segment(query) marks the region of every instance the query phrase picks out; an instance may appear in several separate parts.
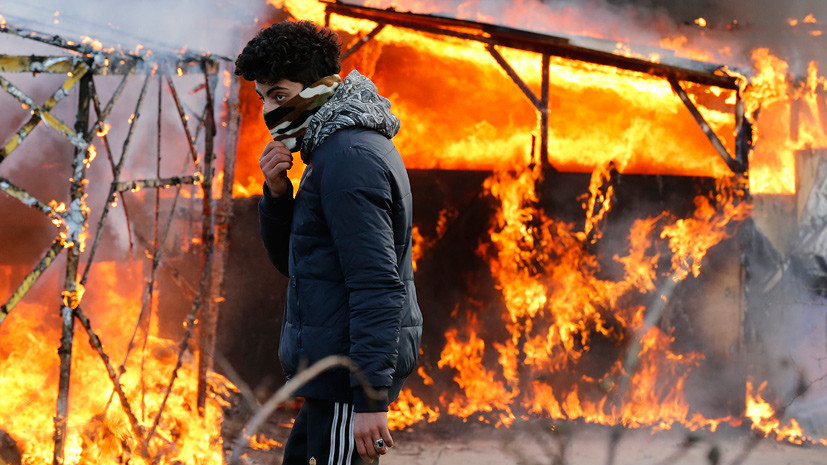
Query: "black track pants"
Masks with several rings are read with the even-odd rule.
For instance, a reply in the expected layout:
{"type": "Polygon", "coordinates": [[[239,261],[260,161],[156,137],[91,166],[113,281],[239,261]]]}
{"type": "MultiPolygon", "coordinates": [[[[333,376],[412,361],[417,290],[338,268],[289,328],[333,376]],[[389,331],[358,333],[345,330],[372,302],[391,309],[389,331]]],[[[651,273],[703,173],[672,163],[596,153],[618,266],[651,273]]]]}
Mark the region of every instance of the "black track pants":
{"type": "Polygon", "coordinates": [[[353,435],[353,408],[352,404],[315,399],[305,399],[299,411],[284,449],[284,456],[283,465],[361,465],[366,464],[358,454],[353,435]]]}

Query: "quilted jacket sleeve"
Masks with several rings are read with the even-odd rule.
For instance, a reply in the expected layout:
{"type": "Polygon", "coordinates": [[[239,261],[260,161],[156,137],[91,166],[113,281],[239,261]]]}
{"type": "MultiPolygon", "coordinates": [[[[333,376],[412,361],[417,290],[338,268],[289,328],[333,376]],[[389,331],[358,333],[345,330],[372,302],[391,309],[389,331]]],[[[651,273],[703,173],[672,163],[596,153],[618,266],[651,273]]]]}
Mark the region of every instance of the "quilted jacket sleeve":
{"type": "MultiPolygon", "coordinates": [[[[288,263],[289,249],[289,240],[291,229],[294,201],[291,194],[275,198],[271,196],[265,183],[263,195],[259,202],[260,232],[262,238],[270,260],[281,273],[289,277],[289,267],[288,263]]],[[[292,194],[292,185],[289,190],[292,194]]]]}
{"type": "Polygon", "coordinates": [[[350,325],[350,357],[361,369],[370,385],[384,394],[385,398],[378,401],[367,401],[358,378],[351,375],[351,385],[354,389],[354,406],[356,411],[387,411],[387,388],[391,386],[398,355],[398,341],[402,309],[406,296],[406,290],[399,277],[394,241],[392,214],[395,202],[392,175],[380,157],[363,148],[352,147],[327,160],[323,176],[321,198],[323,211],[331,234],[349,295],[350,325]]]}

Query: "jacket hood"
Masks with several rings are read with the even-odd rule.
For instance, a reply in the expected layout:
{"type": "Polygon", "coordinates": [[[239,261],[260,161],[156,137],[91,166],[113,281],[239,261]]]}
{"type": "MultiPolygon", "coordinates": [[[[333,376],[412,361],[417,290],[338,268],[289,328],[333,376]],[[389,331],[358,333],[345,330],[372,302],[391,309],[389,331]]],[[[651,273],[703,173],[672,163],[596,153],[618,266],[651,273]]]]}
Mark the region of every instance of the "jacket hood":
{"type": "Polygon", "coordinates": [[[341,129],[352,127],[361,127],[376,130],[390,139],[398,133],[401,124],[399,119],[391,112],[391,104],[388,99],[380,95],[374,83],[354,69],[339,85],[334,94],[313,116],[308,124],[306,133],[302,142],[302,159],[307,163],[315,150],[324,142],[328,136],[341,129]]]}

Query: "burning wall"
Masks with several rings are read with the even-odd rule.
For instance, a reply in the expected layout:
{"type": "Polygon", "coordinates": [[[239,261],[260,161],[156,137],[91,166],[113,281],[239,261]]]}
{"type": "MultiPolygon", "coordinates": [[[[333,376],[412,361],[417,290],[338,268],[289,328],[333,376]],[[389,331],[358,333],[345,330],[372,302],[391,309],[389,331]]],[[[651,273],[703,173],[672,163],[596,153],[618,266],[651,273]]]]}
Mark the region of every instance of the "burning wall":
{"type": "MultiPolygon", "coordinates": [[[[723,54],[748,76],[740,90],[745,112],[757,126],[748,177],[724,182],[732,173],[664,79],[560,58],[550,59],[549,164],[562,173],[542,170],[536,111],[483,45],[387,25],[344,63],[344,74],[354,67],[369,75],[392,100],[405,128],[397,140],[415,185],[419,186],[416,234],[422,247],[417,264],[420,295],[430,319],[423,366],[397,412],[398,426],[446,415],[504,425],[532,414],[613,423],[715,427],[720,421],[739,425],[744,415],[747,371],[760,371],[746,360],[757,339],[744,293],[750,277],[758,275],[757,263],[747,251],[770,236],[770,247],[782,247],[790,238],[785,233],[769,234],[764,226],[795,224],[785,205],[795,189],[795,151],[809,144],[823,144],[825,135],[816,117],[798,128],[799,140],[790,137],[790,97],[802,96],[804,111],[815,117],[823,81],[812,64],[807,84],[789,85],[783,61],[766,48],[735,57],[734,47],[685,48],[674,51],[675,55],[708,59],[723,54]],[[720,385],[733,398],[703,399],[690,388],[728,370],[737,389],[720,385]],[[671,282],[675,283],[658,324],[643,322],[671,282]],[[628,361],[623,355],[635,340],[642,349],[639,361],[628,361]],[[629,385],[627,404],[614,405],[623,382],[629,385]],[[699,406],[706,402],[717,405],[709,411],[699,406]],[[640,367],[633,376],[625,363],[640,367]]],[[[729,151],[736,152],[737,92],[687,84],[689,97],[729,151]]],[[[378,23],[334,14],[326,18],[323,7],[313,2],[278,2],[297,18],[328,22],[344,36],[345,49],[376,29],[378,23]]],[[[536,96],[542,80],[539,54],[497,49],[536,96]]],[[[737,27],[714,28],[694,21],[695,37],[649,37],[658,45],[708,45],[737,27]]],[[[254,159],[268,136],[256,127],[259,109],[250,103],[248,125],[242,125],[241,159],[254,159]]],[[[255,166],[240,164],[236,195],[257,195],[260,183],[255,166]]],[[[447,15],[520,22],[539,13],[533,9],[500,17],[462,8],[447,15]]],[[[669,51],[662,57],[615,42],[613,53],[667,62],[669,51]]],[[[599,35],[599,26],[586,22],[567,29],[599,35]]],[[[444,12],[445,4],[417,5],[417,11],[444,12]]],[[[755,396],[761,383],[754,382],[748,395],[755,396]]],[[[300,166],[290,175],[298,180],[300,166]]]]}
{"type": "Polygon", "coordinates": [[[4,303],[0,311],[0,427],[21,449],[23,463],[95,463],[117,461],[169,463],[176,460],[222,463],[220,428],[223,405],[219,397],[229,385],[212,371],[212,352],[227,221],[221,176],[215,177],[216,153],[222,153],[220,169],[224,173],[235,150],[223,152],[216,129],[231,126],[231,116],[217,121],[216,115],[229,97],[229,75],[218,57],[187,52],[153,53],[141,47],[125,53],[88,38],[78,42],[9,25],[0,16],[4,50],[0,58],[6,125],[0,169],[3,210],[7,217],[2,233],[5,243],[34,244],[26,248],[7,247],[0,258],[0,288],[4,303]],[[90,343],[75,338],[76,324],[85,331],[90,343]],[[29,207],[39,215],[19,215],[29,207]]]}
{"type": "MultiPolygon", "coordinates": [[[[428,328],[422,367],[392,414],[395,428],[426,421],[479,421],[505,425],[533,416],[664,427],[676,423],[713,429],[722,420],[734,424],[746,416],[768,433],[803,440],[802,434],[768,405],[768,387],[759,377],[747,385],[742,351],[755,337],[744,298],[745,263],[739,257],[754,233],[749,221],[775,223],[765,205],[790,211],[786,197],[760,197],[750,219],[744,179],[725,183],[731,172],[665,80],[561,58],[550,59],[548,166],[538,156],[537,113],[483,45],[459,39],[446,39],[388,26],[345,62],[344,73],[355,67],[375,80],[402,118],[404,130],[397,141],[406,158],[417,200],[417,278],[428,328]],[[701,399],[691,387],[728,377],[725,395],[701,399]]],[[[201,217],[195,212],[196,226],[184,220],[166,253],[173,267],[130,266],[123,249],[100,253],[108,263],[92,268],[85,304],[95,326],[132,329],[141,321],[148,363],[129,367],[127,374],[145,373],[122,383],[141,424],[149,425],[181,351],[174,344],[188,328],[162,328],[158,318],[140,320],[141,304],[154,294],[121,284],[152,280],[152,270],[178,282],[156,308],[174,307],[176,325],[185,318],[197,293],[200,266],[201,217]]],[[[752,193],[794,192],[796,176],[789,163],[798,148],[823,145],[822,80],[815,65],[804,80],[789,82],[785,62],[766,49],[750,54],[756,66],[743,95],[759,128],[748,181],[752,193]],[[798,101],[798,124],[792,126],[791,101],[798,101]]],[[[272,371],[276,329],[279,277],[265,282],[259,275],[272,272],[264,260],[246,260],[238,251],[255,253],[254,221],[235,229],[228,269],[241,278],[228,286],[222,326],[242,329],[219,336],[218,348],[230,358],[254,354],[272,371]],[[268,312],[255,327],[241,327],[235,319],[246,317],[251,296],[268,312]],[[248,344],[235,352],[238,340],[248,344]]],[[[33,344],[47,352],[20,352],[29,342],[2,346],[8,382],[23,384],[27,397],[7,406],[15,422],[0,424],[18,440],[31,461],[49,460],[55,392],[31,388],[57,383],[58,367],[47,368],[51,375],[29,383],[22,370],[47,355],[58,335],[38,327],[61,323],[48,305],[23,301],[0,328],[28,328],[44,337],[33,344]],[[30,307],[47,308],[47,323],[31,318],[30,307]]],[[[106,381],[99,357],[84,346],[76,351],[66,457],[70,462],[99,461],[102,454],[140,461],[127,417],[98,416],[101,397],[109,398],[112,383],[79,389],[80,378],[106,381]]],[[[157,448],[169,461],[187,455],[220,462],[216,409],[201,421],[191,406],[203,374],[184,356],[171,403],[157,448]]],[[[257,195],[260,184],[255,161],[267,137],[250,87],[241,87],[240,161],[233,189],[237,196],[257,195]]],[[[735,91],[687,85],[689,96],[729,150],[735,150],[735,91]]],[[[161,170],[175,176],[190,152],[164,79],[149,82],[148,93],[167,103],[161,112],[176,128],[148,123],[141,152],[153,153],[157,126],[182,157],[161,170]]],[[[129,208],[137,243],[153,252],[155,199],[144,190],[135,193],[149,209],[129,208]]],[[[538,54],[498,49],[536,95],[543,80],[538,54]]],[[[52,238],[45,237],[25,264],[2,267],[9,293],[26,276],[52,238]]],[[[374,29],[375,23],[333,16],[330,23],[348,43],[374,29]]],[[[287,9],[298,17],[324,22],[323,8],[314,2],[288,2],[287,9]]],[[[2,175],[42,167],[19,157],[4,159],[2,175]]],[[[637,53],[617,28],[611,52],[621,57],[637,53]]],[[[708,43],[712,38],[653,37],[655,44],[708,43]]],[[[61,287],[53,270],[29,294],[61,287]]],[[[160,218],[181,209],[171,207],[174,195],[160,193],[160,218]]],[[[111,137],[121,141],[133,110],[126,109],[111,137]]],[[[108,188],[89,196],[92,212],[101,212],[108,188]]],[[[98,158],[89,179],[109,179],[109,169],[98,158]]],[[[117,362],[124,351],[103,335],[105,351],[117,362]]],[[[150,163],[132,168],[135,178],[156,176],[150,163]]],[[[235,201],[238,216],[248,214],[255,198],[235,201]]],[[[64,163],[46,166],[61,180],[71,175],[64,163]]],[[[697,48],[678,50],[677,55],[714,59],[697,48]]],[[[205,207],[196,188],[186,211],[205,207]]],[[[29,188],[43,199],[61,198],[45,188],[29,188]]],[[[569,25],[571,33],[596,35],[593,28],[569,25]]],[[[261,381],[261,370],[241,366],[252,379],[261,381]]],[[[114,242],[127,244],[126,229],[118,228],[114,242]]],[[[61,119],[72,120],[74,107],[62,109],[61,119]]],[[[201,114],[188,110],[192,130],[201,114]]],[[[124,98],[137,98],[140,89],[132,87],[124,98]]],[[[769,249],[787,239],[777,233],[769,249]]],[[[510,19],[528,25],[522,12],[510,19]]],[[[574,9],[566,20],[583,16],[574,9]]]]}

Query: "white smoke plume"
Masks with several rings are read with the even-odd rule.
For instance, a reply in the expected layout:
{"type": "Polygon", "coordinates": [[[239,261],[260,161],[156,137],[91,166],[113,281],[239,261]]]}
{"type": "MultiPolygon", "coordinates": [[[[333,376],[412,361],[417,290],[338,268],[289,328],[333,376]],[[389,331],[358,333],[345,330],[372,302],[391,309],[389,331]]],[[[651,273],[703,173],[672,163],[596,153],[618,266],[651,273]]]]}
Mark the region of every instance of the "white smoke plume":
{"type": "Polygon", "coordinates": [[[827,15],[827,2],[820,0],[748,0],[726,1],[704,0],[684,2],[669,0],[519,0],[515,1],[489,0],[435,0],[427,2],[399,0],[359,0],[352,2],[380,8],[394,6],[399,10],[491,23],[553,35],[599,37],[638,46],[673,48],[673,44],[707,52],[711,61],[739,68],[749,68],[751,52],[757,48],[767,48],[790,64],[794,73],[803,75],[809,62],[827,58],[827,31],[822,31],[827,15]]]}
{"type": "Polygon", "coordinates": [[[175,51],[185,47],[190,50],[234,57],[249,35],[248,29],[254,26],[269,6],[264,0],[241,0],[229,2],[214,0],[187,0],[177,1],[147,0],[137,1],[115,0],[87,0],[68,2],[60,0],[28,0],[24,2],[1,0],[0,12],[9,24],[48,33],[60,34],[70,39],[85,35],[101,41],[104,47],[122,47],[124,51],[133,50],[139,43],[145,48],[161,51],[175,51]]]}

